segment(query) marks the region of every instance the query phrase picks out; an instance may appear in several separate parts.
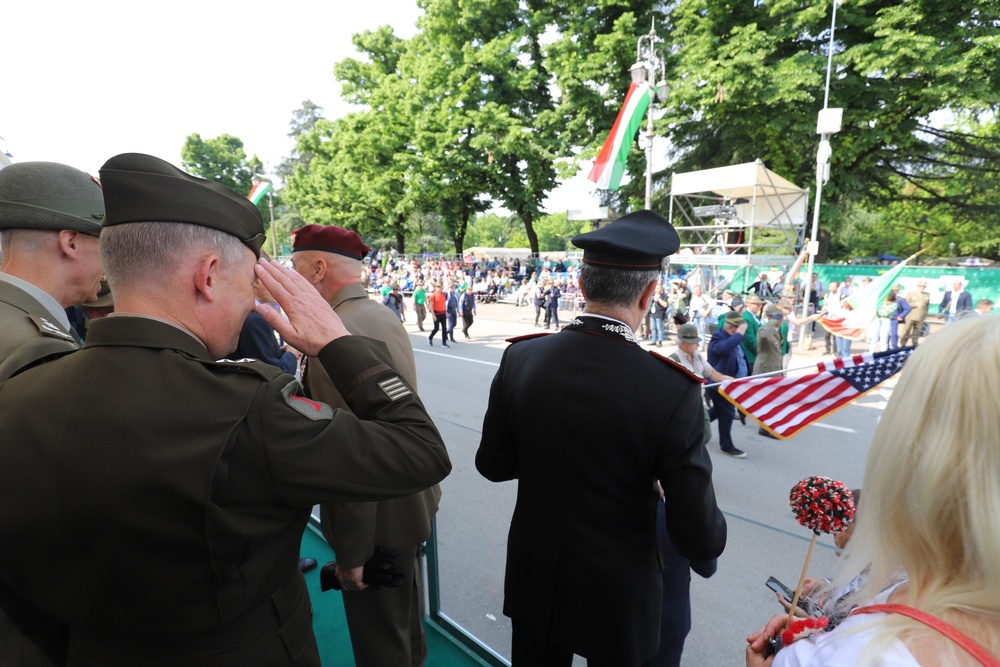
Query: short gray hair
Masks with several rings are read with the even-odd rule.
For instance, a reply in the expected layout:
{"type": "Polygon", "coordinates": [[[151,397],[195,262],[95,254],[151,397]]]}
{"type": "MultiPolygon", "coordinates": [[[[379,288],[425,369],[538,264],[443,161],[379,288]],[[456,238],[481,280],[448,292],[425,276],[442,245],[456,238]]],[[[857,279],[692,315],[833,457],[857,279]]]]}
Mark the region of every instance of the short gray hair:
{"type": "Polygon", "coordinates": [[[632,307],[637,303],[647,285],[659,277],[659,270],[638,271],[610,268],[585,263],[581,265],[580,276],[581,286],[588,302],[598,302],[604,304],[625,307],[632,307]]]}
{"type": "Polygon", "coordinates": [[[160,282],[165,278],[169,278],[185,259],[194,252],[215,252],[227,267],[237,264],[245,257],[244,244],[235,236],[212,228],[191,224],[167,222],[139,222],[105,227],[101,235],[101,257],[111,290],[129,289],[160,282]]]}

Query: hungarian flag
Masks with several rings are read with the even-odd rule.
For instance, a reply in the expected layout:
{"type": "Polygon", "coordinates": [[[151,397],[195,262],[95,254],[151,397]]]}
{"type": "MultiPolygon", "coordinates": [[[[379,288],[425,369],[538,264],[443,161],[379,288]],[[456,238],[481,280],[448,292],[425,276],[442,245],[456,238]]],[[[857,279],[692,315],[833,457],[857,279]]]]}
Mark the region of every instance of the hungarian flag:
{"type": "Polygon", "coordinates": [[[248,199],[256,206],[266,194],[271,191],[272,187],[271,182],[267,181],[254,180],[251,191],[248,196],[248,199]]]}
{"type": "Polygon", "coordinates": [[[841,358],[819,363],[816,373],[800,376],[747,377],[725,382],[720,385],[719,392],[742,412],[749,416],[769,432],[781,439],[787,439],[814,422],[838,410],[876,387],[901,370],[914,348],[907,348],[841,358]]]}
{"type": "Polygon", "coordinates": [[[868,284],[849,295],[845,302],[848,309],[841,317],[821,317],[818,321],[823,328],[834,335],[854,341],[865,341],[868,337],[868,329],[876,315],[877,309],[888,295],[907,262],[917,255],[914,254],[868,284]]]}
{"type": "Polygon", "coordinates": [[[640,84],[632,83],[614,124],[587,178],[603,189],[618,190],[621,180],[626,168],[626,161],[631,144],[642,122],[651,99],[652,90],[648,84],[644,82],[640,84]]]}

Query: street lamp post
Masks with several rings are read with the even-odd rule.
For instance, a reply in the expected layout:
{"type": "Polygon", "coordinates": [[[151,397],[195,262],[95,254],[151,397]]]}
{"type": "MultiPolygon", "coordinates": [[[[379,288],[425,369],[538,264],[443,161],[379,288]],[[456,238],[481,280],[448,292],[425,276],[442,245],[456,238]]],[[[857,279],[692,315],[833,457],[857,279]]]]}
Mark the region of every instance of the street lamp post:
{"type": "Polygon", "coordinates": [[[655,95],[651,96],[647,114],[647,130],[645,134],[646,142],[645,148],[646,164],[645,209],[651,210],[652,174],[652,161],[653,139],[655,135],[653,120],[654,116],[654,102],[659,101],[662,105],[669,95],[669,87],[665,80],[665,60],[663,51],[656,46],[662,41],[655,33],[655,19],[649,33],[639,37],[637,44],[637,60],[629,69],[632,82],[638,84],[647,83],[654,88],[655,95]]]}
{"type": "MultiPolygon", "coordinates": [[[[812,225],[812,234],[807,247],[808,253],[808,263],[804,291],[803,318],[808,317],[815,257],[818,252],[818,228],[822,190],[824,184],[829,180],[832,149],[829,141],[830,135],[840,132],[843,108],[829,108],[829,98],[837,7],[840,0],[832,0],[832,13],[823,109],[818,113],[817,132],[820,138],[816,161],[816,192],[812,225]]],[[[802,327],[801,345],[807,350],[811,345],[811,327],[802,327]]]]}

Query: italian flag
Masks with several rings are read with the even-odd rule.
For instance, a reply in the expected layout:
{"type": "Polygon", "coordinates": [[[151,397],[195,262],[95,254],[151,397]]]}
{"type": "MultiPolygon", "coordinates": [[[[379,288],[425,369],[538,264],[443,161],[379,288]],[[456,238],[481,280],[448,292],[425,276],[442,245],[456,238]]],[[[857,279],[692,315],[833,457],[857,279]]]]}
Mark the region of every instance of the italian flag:
{"type": "Polygon", "coordinates": [[[874,280],[867,286],[848,296],[845,301],[849,309],[842,318],[821,317],[818,322],[827,331],[834,335],[854,341],[863,341],[867,339],[868,329],[879,307],[888,295],[905,265],[920,253],[916,253],[899,263],[887,272],[874,280]]]}
{"type": "Polygon", "coordinates": [[[272,188],[272,184],[267,181],[253,181],[252,189],[247,198],[256,206],[261,200],[272,188]]]}
{"type": "Polygon", "coordinates": [[[626,161],[631,143],[642,123],[646,111],[650,103],[652,90],[646,82],[639,84],[631,84],[622,107],[588,177],[602,189],[618,190],[626,165],[626,161]]]}

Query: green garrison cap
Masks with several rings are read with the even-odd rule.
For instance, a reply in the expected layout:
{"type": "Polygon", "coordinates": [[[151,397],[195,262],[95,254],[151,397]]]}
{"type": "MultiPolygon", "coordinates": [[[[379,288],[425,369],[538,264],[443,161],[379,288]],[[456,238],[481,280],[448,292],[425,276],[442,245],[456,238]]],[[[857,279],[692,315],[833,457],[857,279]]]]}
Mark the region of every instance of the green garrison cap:
{"type": "Polygon", "coordinates": [[[676,252],[680,245],[679,235],[668,221],[653,211],[641,210],[629,214],[597,230],[574,236],[570,242],[583,250],[583,263],[627,270],[654,270],[660,268],[662,259],[676,252]]]}
{"type": "Polygon", "coordinates": [[[0,229],[74,230],[96,236],[100,234],[105,214],[101,185],[93,177],[82,171],[62,164],[47,162],[27,162],[12,164],[0,170],[0,229]]]}
{"type": "Polygon", "coordinates": [[[106,226],[140,222],[171,222],[191,224],[219,230],[235,236],[254,251],[258,258],[265,238],[262,218],[257,208],[246,198],[215,182],[191,176],[163,160],[149,155],[134,153],[124,153],[111,158],[100,169],[107,212],[106,226]]]}

